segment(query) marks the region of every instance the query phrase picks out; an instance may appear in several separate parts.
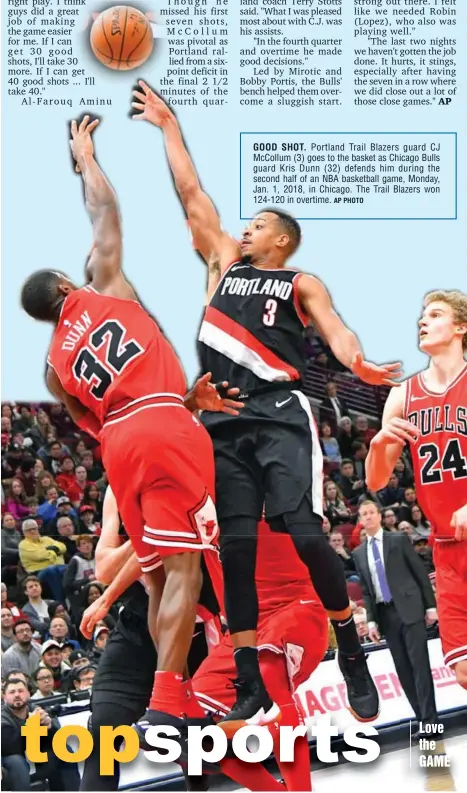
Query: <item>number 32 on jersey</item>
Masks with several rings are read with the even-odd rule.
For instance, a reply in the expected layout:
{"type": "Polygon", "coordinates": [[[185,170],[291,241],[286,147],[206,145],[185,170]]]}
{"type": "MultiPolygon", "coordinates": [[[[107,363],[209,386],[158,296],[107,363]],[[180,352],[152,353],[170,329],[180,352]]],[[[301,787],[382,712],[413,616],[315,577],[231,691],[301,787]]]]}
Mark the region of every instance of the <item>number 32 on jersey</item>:
{"type": "Polygon", "coordinates": [[[78,355],[73,365],[73,375],[78,380],[85,380],[90,386],[90,392],[97,400],[102,400],[108,388],[116,375],[120,374],[131,361],[145,351],[134,339],[125,340],[126,330],[116,319],[110,319],[99,326],[89,337],[89,345],[82,349],[78,355]],[[97,353],[103,349],[103,354],[99,358],[97,353]]]}

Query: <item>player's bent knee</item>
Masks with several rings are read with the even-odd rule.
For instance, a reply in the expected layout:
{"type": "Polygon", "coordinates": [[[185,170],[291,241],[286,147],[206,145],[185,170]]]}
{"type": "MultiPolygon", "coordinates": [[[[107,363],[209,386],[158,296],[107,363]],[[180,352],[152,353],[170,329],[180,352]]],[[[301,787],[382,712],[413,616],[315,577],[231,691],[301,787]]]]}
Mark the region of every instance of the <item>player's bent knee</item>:
{"type": "Polygon", "coordinates": [[[456,664],[454,669],[456,676],[457,683],[465,689],[467,690],[467,660],[461,661],[456,664]]]}

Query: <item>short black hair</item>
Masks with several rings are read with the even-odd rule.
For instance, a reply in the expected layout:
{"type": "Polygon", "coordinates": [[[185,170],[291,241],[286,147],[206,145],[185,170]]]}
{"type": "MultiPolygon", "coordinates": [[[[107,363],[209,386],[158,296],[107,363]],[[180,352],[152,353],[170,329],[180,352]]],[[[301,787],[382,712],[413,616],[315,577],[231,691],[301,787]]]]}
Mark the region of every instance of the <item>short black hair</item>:
{"type": "Polygon", "coordinates": [[[297,220],[288,213],[274,207],[262,210],[261,213],[269,213],[273,214],[277,217],[278,221],[283,228],[286,234],[289,236],[291,252],[295,252],[300,245],[302,233],[301,232],[301,228],[297,220]]]}
{"type": "Polygon", "coordinates": [[[44,321],[56,321],[58,318],[63,297],[57,288],[61,278],[60,274],[49,270],[40,270],[30,276],[24,284],[21,293],[21,304],[23,309],[34,319],[44,321]]]}
{"type": "Polygon", "coordinates": [[[28,687],[27,683],[23,680],[19,678],[9,678],[4,685],[3,691],[6,693],[9,687],[13,685],[17,685],[19,684],[23,685],[26,689],[27,690],[29,690],[28,687]]]}
{"type": "Polygon", "coordinates": [[[15,636],[19,626],[26,624],[33,630],[32,626],[29,620],[23,619],[19,619],[13,626],[13,632],[15,636]]]}

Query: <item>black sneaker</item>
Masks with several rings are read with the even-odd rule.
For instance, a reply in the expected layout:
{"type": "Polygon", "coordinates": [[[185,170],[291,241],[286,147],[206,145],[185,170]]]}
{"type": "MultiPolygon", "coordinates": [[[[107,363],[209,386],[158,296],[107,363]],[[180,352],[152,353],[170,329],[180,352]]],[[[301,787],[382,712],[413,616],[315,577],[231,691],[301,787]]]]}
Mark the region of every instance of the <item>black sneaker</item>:
{"type": "Polygon", "coordinates": [[[247,680],[239,678],[232,682],[237,691],[236,701],[230,713],[218,722],[218,725],[230,738],[242,727],[249,725],[262,726],[280,718],[280,709],[270,698],[261,679],[255,680],[247,680]]]}
{"type": "Polygon", "coordinates": [[[133,725],[139,738],[140,748],[146,751],[153,751],[154,747],[146,739],[146,734],[151,727],[168,725],[178,728],[180,735],[179,741],[183,733],[186,729],[186,723],[184,719],[178,718],[170,714],[160,711],[148,709],[143,718],[133,725]]]}
{"type": "Polygon", "coordinates": [[[369,672],[365,654],[362,649],[359,653],[354,656],[346,656],[339,652],[337,654],[339,668],[343,675],[346,684],[349,704],[349,710],[358,722],[369,722],[375,720],[378,716],[380,711],[379,706],[379,697],[378,692],[369,672]]]}

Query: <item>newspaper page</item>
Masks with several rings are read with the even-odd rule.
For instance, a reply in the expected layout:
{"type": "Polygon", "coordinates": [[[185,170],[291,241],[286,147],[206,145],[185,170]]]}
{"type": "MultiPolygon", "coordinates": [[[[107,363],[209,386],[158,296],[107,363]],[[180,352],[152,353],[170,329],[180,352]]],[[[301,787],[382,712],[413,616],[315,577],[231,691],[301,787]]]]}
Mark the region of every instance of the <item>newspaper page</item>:
{"type": "MultiPolygon", "coordinates": [[[[456,719],[467,707],[466,633],[449,642],[439,620],[448,596],[438,593],[439,603],[422,586],[429,648],[422,658],[391,644],[391,630],[370,617],[367,585],[357,550],[373,531],[361,505],[373,500],[383,530],[408,534],[425,576],[439,591],[432,537],[440,532],[430,496],[443,479],[438,504],[452,502],[447,524],[460,540],[459,558],[467,557],[465,342],[467,325],[466,132],[467,7],[462,0],[132,0],[130,6],[112,0],[2,0],[2,682],[11,670],[23,670],[29,694],[21,680],[4,691],[6,707],[24,716],[46,696],[49,716],[40,713],[50,738],[61,725],[76,725],[75,736],[50,745],[48,762],[32,754],[27,771],[10,759],[18,755],[9,749],[1,767],[6,790],[24,790],[28,780],[48,779],[55,789],[77,790],[82,769],[100,754],[94,731],[88,732],[89,692],[100,657],[109,659],[112,632],[120,630],[122,588],[97,619],[97,601],[130,556],[117,562],[112,576],[93,557],[107,520],[102,506],[109,479],[120,514],[133,543],[123,479],[134,482],[137,463],[125,460],[130,444],[143,449],[150,470],[154,391],[134,392],[139,374],[132,357],[151,360],[137,333],[123,327],[129,300],[106,302],[106,322],[113,325],[93,340],[86,318],[85,292],[76,320],[58,318],[70,292],[87,284],[89,307],[98,295],[139,299],[171,342],[186,376],[187,390],[205,373],[239,390],[213,389],[208,376],[200,402],[202,424],[207,411],[231,410],[239,422],[259,387],[301,382],[293,400],[308,412],[313,427],[313,516],[324,514],[324,531],[343,565],[354,622],[376,683],[379,713],[355,720],[348,678],[323,654],[303,677],[303,640],[275,636],[269,654],[280,659],[301,714],[289,724],[298,728],[305,718],[317,791],[334,790],[337,783],[354,793],[369,779],[402,790],[461,789],[466,770],[456,719]],[[390,387],[431,366],[437,378],[437,355],[419,339],[419,318],[446,316],[445,344],[456,350],[450,370],[438,377],[452,393],[450,407],[436,407],[442,386],[423,391],[423,378],[399,390],[426,401],[427,415],[411,419],[402,403],[393,412],[406,426],[395,442],[411,445],[406,419],[430,436],[417,464],[406,448],[392,473],[369,474],[390,387]],[[111,446],[94,427],[110,419],[79,400],[86,388],[100,406],[108,386],[134,366],[132,401],[141,402],[134,437],[111,446]],[[80,350],[79,361],[70,354],[66,379],[57,370],[50,320],[69,324],[68,351],[80,350]],[[121,261],[116,229],[124,235],[121,259],[128,285],[118,292],[96,280],[121,261]],[[374,735],[392,725],[402,741],[380,756],[374,735]],[[441,315],[424,307],[425,295],[441,291],[441,315]],[[253,277],[255,234],[268,236],[253,277]],[[48,278],[25,296],[23,286],[36,270],[48,278]],[[227,263],[208,235],[237,251],[227,263]],[[224,316],[225,306],[249,300],[254,307],[224,316]],[[447,451],[437,446],[436,432],[450,432],[447,451]],[[276,275],[292,253],[285,282],[276,275]],[[437,773],[447,787],[425,787],[437,773]],[[317,479],[317,454],[324,459],[323,478],[317,479]],[[216,376],[218,358],[230,363],[216,376]],[[298,355],[297,317],[303,322],[298,355]],[[226,399],[246,406],[218,407],[226,399]],[[219,357],[203,358],[200,346],[219,357]],[[91,608],[87,635],[82,623],[91,608]],[[119,203],[108,223],[108,207],[119,203]]],[[[226,761],[223,739],[210,751],[192,733],[188,774],[212,773],[209,789],[225,789],[225,777],[238,789],[311,789],[309,763],[283,743],[284,758],[298,773],[286,776],[271,727],[260,727],[253,762],[239,742],[226,761]]],[[[175,749],[124,733],[120,786],[138,787],[151,781],[163,789],[168,779],[184,780],[175,749]]],[[[123,678],[110,678],[109,689],[142,703],[127,725],[144,717],[157,659],[146,627],[147,597],[133,651],[115,662],[128,669],[123,678]],[[146,704],[139,688],[131,689],[132,669],[150,669],[146,704]]],[[[176,524],[142,527],[146,556],[133,545],[144,574],[152,576],[156,547],[169,546],[177,533],[209,545],[216,522],[204,507],[196,513],[196,529],[176,524]]],[[[289,508],[271,508],[275,486],[250,466],[267,518],[285,514],[289,508]]],[[[329,584],[313,581],[331,618],[325,649],[341,647],[336,607],[326,602],[329,584]]],[[[214,724],[233,707],[234,694],[223,705],[215,688],[199,701],[214,724]]],[[[116,769],[91,771],[84,789],[118,789],[116,769]]],[[[277,486],[282,492],[294,493],[304,465],[297,457],[277,486]]],[[[285,452],[274,416],[269,426],[274,461],[285,452]]],[[[225,519],[249,514],[247,487],[225,519]]],[[[370,590],[387,557],[366,562],[370,590]]],[[[467,620],[465,564],[456,588],[467,620]]],[[[154,485],[139,484],[136,520],[147,524],[140,495],[154,485]]],[[[218,515],[225,517],[216,444],[218,515]]],[[[212,625],[199,614],[204,644],[209,645],[212,625]]],[[[183,506],[184,490],[161,496],[183,506]]],[[[290,392],[277,391],[276,407],[289,402],[290,392]]],[[[99,714],[100,724],[115,726],[111,713],[99,714]]],[[[225,437],[240,444],[234,424],[225,437]]],[[[128,407],[114,404],[120,422],[128,407]]],[[[238,677],[232,653],[230,678],[238,677]]]]}

